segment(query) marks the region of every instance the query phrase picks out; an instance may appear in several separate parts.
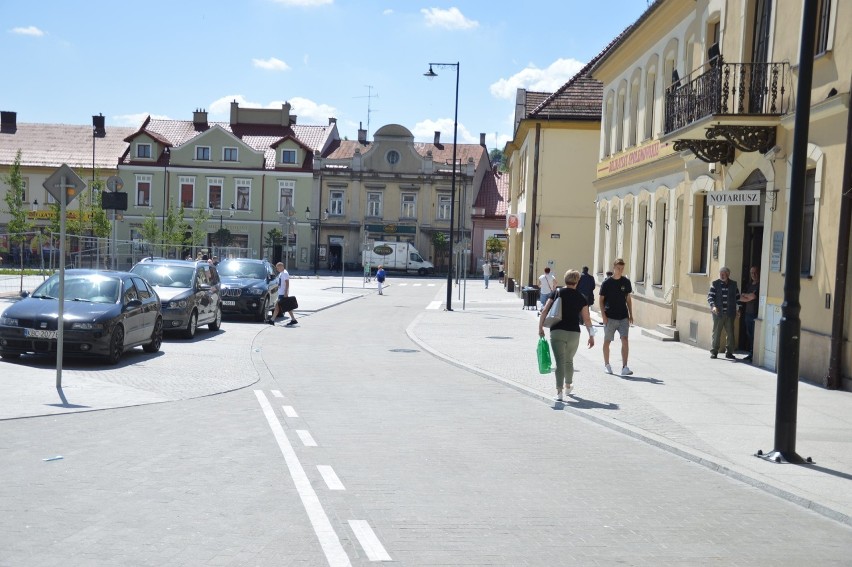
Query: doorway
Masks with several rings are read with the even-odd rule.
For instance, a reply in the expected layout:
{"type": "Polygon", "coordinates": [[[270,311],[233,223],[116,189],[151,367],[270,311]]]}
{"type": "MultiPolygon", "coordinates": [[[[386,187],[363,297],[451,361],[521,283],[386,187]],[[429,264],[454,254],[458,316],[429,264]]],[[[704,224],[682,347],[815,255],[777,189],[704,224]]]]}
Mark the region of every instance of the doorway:
{"type": "MultiPolygon", "coordinates": [[[[744,292],[748,287],[750,280],[750,268],[755,265],[760,271],[763,246],[763,222],[766,203],[766,179],[760,170],[754,170],[738,190],[760,191],[759,205],[745,207],[743,231],[743,252],[739,283],[740,291],[744,292]]],[[[748,339],[745,327],[745,317],[739,317],[739,334],[738,349],[748,349],[748,339]]]]}

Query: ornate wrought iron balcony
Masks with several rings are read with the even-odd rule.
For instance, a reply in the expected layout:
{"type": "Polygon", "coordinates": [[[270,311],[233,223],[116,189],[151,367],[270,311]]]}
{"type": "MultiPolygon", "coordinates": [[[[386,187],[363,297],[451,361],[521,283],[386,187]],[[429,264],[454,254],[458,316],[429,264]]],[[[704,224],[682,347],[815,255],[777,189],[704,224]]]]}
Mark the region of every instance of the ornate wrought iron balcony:
{"type": "Polygon", "coordinates": [[[666,92],[666,102],[664,135],[684,128],[706,117],[715,116],[724,121],[724,117],[734,117],[779,116],[784,113],[789,102],[787,95],[790,82],[788,63],[723,63],[719,57],[717,64],[697,70],[688,77],[675,82],[666,92]]]}

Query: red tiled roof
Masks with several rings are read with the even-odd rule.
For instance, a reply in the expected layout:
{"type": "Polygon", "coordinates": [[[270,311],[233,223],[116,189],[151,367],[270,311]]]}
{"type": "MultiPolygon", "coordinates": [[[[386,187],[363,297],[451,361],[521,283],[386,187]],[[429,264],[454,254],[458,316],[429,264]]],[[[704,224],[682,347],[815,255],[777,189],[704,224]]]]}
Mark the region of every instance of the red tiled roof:
{"type": "Polygon", "coordinates": [[[226,122],[211,122],[204,126],[197,125],[192,121],[150,119],[136,134],[145,133],[162,140],[165,145],[178,146],[188,142],[213,126],[218,126],[232,134],[253,149],[265,153],[265,169],[275,169],[276,163],[275,144],[288,136],[311,152],[318,150],[322,150],[332,126],[294,125],[290,126],[253,124],[240,124],[232,125],[226,122]]]}
{"type": "Polygon", "coordinates": [[[485,176],[474,204],[474,208],[483,208],[484,212],[483,217],[500,218],[504,218],[508,210],[509,184],[509,174],[494,170],[485,176]]]}
{"type": "MultiPolygon", "coordinates": [[[[93,130],[91,125],[77,125],[26,123],[18,123],[14,132],[4,130],[0,135],[0,164],[13,164],[17,151],[21,149],[21,165],[31,167],[58,167],[64,163],[73,168],[92,168],[93,130]]],[[[103,137],[95,138],[94,167],[101,169],[116,169],[117,159],[127,148],[129,144],[123,140],[135,131],[136,128],[112,126],[107,126],[103,137]]]]}

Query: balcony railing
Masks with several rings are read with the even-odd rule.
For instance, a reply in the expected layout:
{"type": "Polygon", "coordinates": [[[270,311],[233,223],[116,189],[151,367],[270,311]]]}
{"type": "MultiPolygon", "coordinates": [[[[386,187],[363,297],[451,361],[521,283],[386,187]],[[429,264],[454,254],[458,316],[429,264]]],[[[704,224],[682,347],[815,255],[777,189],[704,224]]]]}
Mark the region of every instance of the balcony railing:
{"type": "Polygon", "coordinates": [[[790,84],[788,63],[727,63],[719,62],[703,71],[699,70],[670,86],[666,92],[665,133],[670,133],[687,126],[694,122],[711,115],[736,116],[781,115],[786,109],[787,99],[785,95],[790,84]]]}

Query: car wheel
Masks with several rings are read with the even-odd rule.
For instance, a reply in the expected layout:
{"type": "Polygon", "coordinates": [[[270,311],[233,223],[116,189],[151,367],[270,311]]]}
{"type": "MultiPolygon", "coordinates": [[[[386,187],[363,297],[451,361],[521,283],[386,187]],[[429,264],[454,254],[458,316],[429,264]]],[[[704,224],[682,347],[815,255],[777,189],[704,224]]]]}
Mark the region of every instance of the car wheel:
{"type": "Polygon", "coordinates": [[[124,351],[124,330],[121,325],[117,325],[113,331],[110,340],[109,353],[107,356],[107,364],[114,365],[118,363],[124,351]]]}
{"type": "Polygon", "coordinates": [[[10,360],[18,359],[20,357],[20,353],[0,353],[0,358],[10,360]]]}
{"type": "Polygon", "coordinates": [[[190,316],[188,326],[184,329],[183,334],[184,338],[191,339],[195,336],[197,328],[198,316],[197,311],[193,310],[190,316]]]}
{"type": "Polygon", "coordinates": [[[143,346],[143,351],[150,353],[154,353],[159,351],[161,347],[163,335],[163,322],[161,317],[158,317],[155,324],[153,332],[152,331],[151,341],[143,346]]]}
{"type": "Polygon", "coordinates": [[[427,275],[428,271],[424,268],[420,268],[419,270],[418,268],[418,274],[419,276],[423,276],[427,275]]]}
{"type": "Polygon", "coordinates": [[[260,322],[264,321],[266,319],[266,315],[269,309],[270,301],[269,296],[265,296],[260,309],[254,316],[255,321],[260,322]]]}
{"type": "Polygon", "coordinates": [[[222,313],[221,306],[218,306],[216,312],[214,320],[208,324],[208,329],[211,331],[216,331],[220,329],[221,325],[222,317],[222,313]]]}

